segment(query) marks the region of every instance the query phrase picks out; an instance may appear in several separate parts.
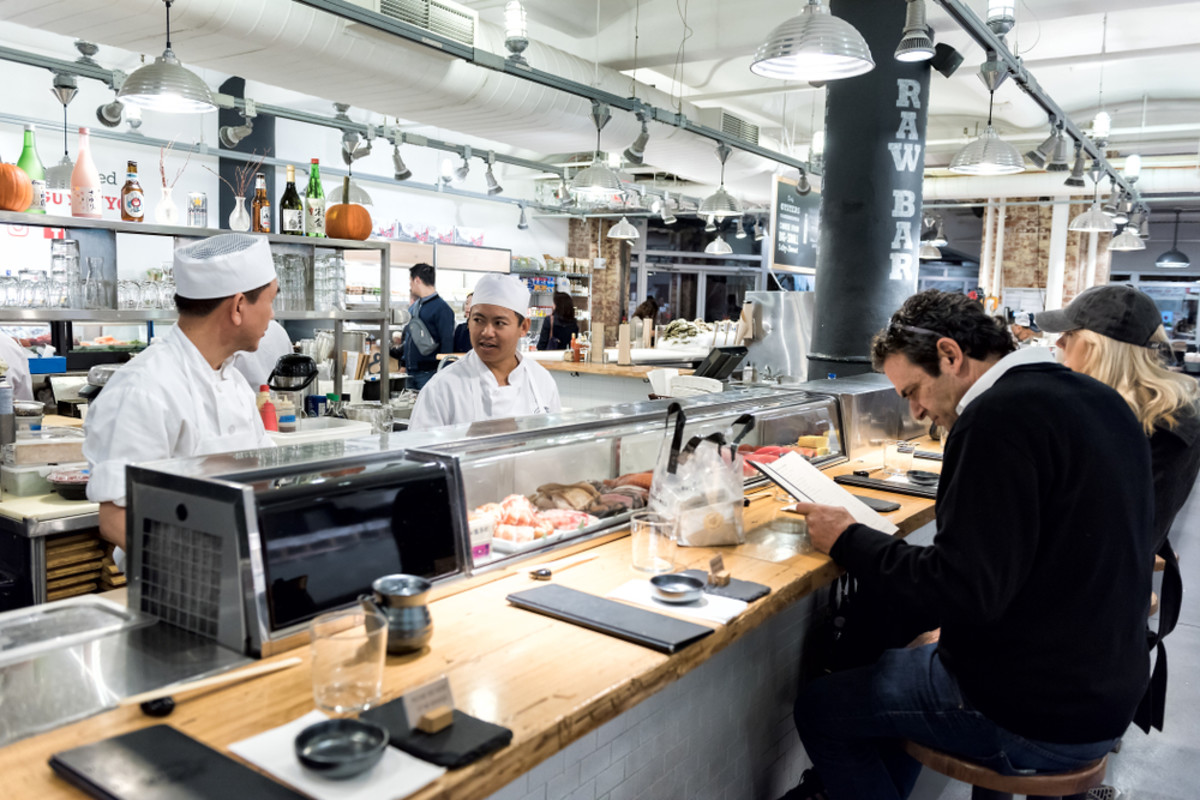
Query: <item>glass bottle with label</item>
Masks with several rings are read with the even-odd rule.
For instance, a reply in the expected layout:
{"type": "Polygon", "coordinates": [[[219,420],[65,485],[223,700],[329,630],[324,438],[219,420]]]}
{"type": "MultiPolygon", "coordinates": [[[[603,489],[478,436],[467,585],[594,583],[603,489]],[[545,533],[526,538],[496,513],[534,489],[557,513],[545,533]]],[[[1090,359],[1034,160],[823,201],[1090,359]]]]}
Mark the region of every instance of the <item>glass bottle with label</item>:
{"type": "Polygon", "coordinates": [[[131,160],[127,162],[127,179],[121,190],[120,202],[121,216],[122,221],[139,222],[144,221],[144,193],[138,180],[137,163],[131,160]]]}
{"type": "Polygon", "coordinates": [[[280,226],[282,234],[304,236],[304,205],[295,186],[295,167],[290,164],[286,166],[287,174],[287,183],[280,202],[280,226]]]}
{"type": "Polygon", "coordinates": [[[319,172],[319,159],[313,158],[311,162],[309,181],[305,193],[305,227],[306,235],[310,237],[325,237],[325,200],[319,172]]]}
{"type": "Polygon", "coordinates": [[[79,132],[79,153],[71,177],[71,216],[90,218],[102,218],[103,200],[99,173],[91,155],[89,129],[80,127],[79,132]]]}
{"type": "Polygon", "coordinates": [[[28,175],[33,185],[33,198],[27,213],[46,214],[46,184],[44,168],[36,149],[35,134],[35,129],[33,125],[25,125],[24,134],[24,146],[18,161],[18,167],[28,175]]]}
{"type": "Polygon", "coordinates": [[[255,195],[252,204],[252,228],[255,233],[271,233],[271,205],[267,195],[264,173],[256,173],[255,195]]]}

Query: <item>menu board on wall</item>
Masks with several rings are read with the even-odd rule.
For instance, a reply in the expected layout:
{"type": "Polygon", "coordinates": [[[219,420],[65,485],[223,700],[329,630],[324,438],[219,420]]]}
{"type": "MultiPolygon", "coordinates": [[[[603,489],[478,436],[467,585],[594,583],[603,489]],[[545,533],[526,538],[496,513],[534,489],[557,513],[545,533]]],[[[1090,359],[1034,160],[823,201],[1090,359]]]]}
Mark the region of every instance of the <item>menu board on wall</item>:
{"type": "Polygon", "coordinates": [[[797,190],[797,181],[775,176],[775,189],[772,199],[771,229],[773,241],[770,264],[771,268],[806,273],[814,273],[816,268],[820,218],[820,196],[815,190],[803,195],[797,190]]]}

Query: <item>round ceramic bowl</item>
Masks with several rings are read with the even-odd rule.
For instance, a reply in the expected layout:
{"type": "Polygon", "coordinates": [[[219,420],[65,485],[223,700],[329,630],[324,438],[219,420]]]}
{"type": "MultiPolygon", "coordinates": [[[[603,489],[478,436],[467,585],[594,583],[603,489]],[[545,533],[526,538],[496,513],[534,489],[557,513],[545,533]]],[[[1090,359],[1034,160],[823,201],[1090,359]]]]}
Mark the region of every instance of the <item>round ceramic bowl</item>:
{"type": "Polygon", "coordinates": [[[702,596],[705,583],[697,578],[680,574],[665,574],[653,576],[650,580],[654,596],[663,602],[680,604],[698,601],[702,596]]]}
{"type": "Polygon", "coordinates": [[[337,780],[350,778],[366,771],[372,767],[381,759],[388,744],[389,734],[383,727],[356,719],[328,719],[307,727],[295,739],[295,752],[302,765],[326,778],[337,780]]]}
{"type": "Polygon", "coordinates": [[[912,483],[921,486],[933,486],[938,483],[940,476],[938,473],[924,470],[909,470],[906,475],[907,479],[912,483]]]}

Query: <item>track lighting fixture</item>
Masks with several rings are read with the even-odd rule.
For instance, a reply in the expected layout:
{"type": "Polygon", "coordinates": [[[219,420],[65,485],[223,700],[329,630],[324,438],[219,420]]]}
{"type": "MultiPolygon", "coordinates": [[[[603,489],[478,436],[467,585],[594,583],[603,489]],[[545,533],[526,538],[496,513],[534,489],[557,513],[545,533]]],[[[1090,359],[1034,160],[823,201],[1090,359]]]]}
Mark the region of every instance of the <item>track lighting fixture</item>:
{"type": "Polygon", "coordinates": [[[739,239],[745,239],[747,236],[744,226],[742,217],[738,217],[735,221],[735,237],[739,239]]]}
{"type": "Polygon", "coordinates": [[[766,229],[767,223],[765,219],[758,218],[760,219],[756,219],[754,241],[759,242],[763,241],[766,236],[766,229]]]}
{"type": "Polygon", "coordinates": [[[715,220],[713,216],[708,216],[705,228],[704,227],[705,232],[714,232],[717,230],[717,226],[715,220]]]}
{"type": "Polygon", "coordinates": [[[812,188],[805,170],[800,169],[797,185],[797,193],[803,196],[810,193],[812,188]]]}
{"type": "Polygon", "coordinates": [[[1085,170],[1085,165],[1081,143],[1076,143],[1074,164],[1070,175],[1064,182],[1065,185],[1073,187],[1083,187],[1086,185],[1084,180],[1085,170]]]}
{"type": "Polygon", "coordinates": [[[122,121],[124,109],[124,104],[115,99],[111,102],[97,107],[97,119],[104,127],[113,128],[117,127],[122,121]]]}
{"type": "Polygon", "coordinates": [[[398,181],[405,181],[412,177],[412,172],[406,165],[399,150],[399,144],[400,140],[399,137],[394,145],[392,158],[394,169],[394,178],[398,181]]]}
{"type": "Polygon", "coordinates": [[[517,226],[518,230],[527,230],[529,227],[525,205],[519,205],[520,212],[517,226]]]}
{"type": "Polygon", "coordinates": [[[894,55],[896,60],[904,62],[917,62],[930,60],[935,56],[935,50],[931,35],[931,31],[926,22],[926,14],[924,0],[907,0],[906,19],[903,35],[894,55]]]}
{"type": "Polygon", "coordinates": [[[487,162],[487,166],[485,176],[485,180],[487,188],[487,194],[490,196],[502,193],[504,188],[498,182],[494,175],[493,169],[495,154],[489,151],[487,162]]]}
{"type": "Polygon", "coordinates": [[[222,147],[226,149],[234,149],[245,138],[253,133],[253,122],[252,118],[248,118],[243,114],[243,124],[238,126],[222,126],[218,132],[218,139],[222,147]]]}
{"type": "Polygon", "coordinates": [[[641,130],[635,140],[623,153],[625,160],[631,164],[641,166],[644,162],[645,149],[649,139],[648,124],[648,118],[644,112],[639,111],[636,115],[641,124],[641,130]]]}

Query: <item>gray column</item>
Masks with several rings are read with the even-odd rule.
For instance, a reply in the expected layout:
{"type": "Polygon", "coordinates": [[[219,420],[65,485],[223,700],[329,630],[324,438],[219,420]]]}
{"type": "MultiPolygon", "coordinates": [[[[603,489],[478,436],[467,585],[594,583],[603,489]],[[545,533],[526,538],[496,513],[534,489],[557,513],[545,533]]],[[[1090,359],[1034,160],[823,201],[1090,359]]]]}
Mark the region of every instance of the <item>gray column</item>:
{"type": "Polygon", "coordinates": [[[815,329],[809,360],[809,378],[824,378],[827,374],[850,375],[871,371],[869,341],[907,297],[916,291],[921,220],[922,180],[930,69],[926,63],[898,63],[892,56],[904,28],[906,4],[898,0],[832,0],[832,12],[856,27],[866,38],[877,67],[863,76],[829,82],[826,110],[826,138],[820,246],[817,262],[815,329]]]}

